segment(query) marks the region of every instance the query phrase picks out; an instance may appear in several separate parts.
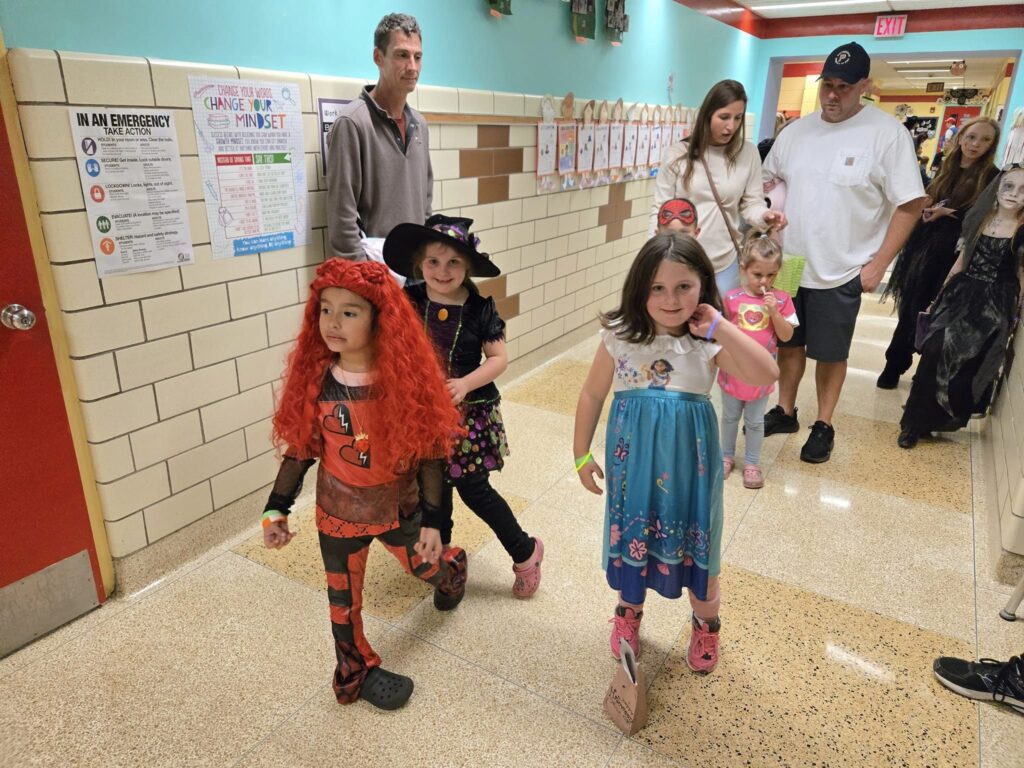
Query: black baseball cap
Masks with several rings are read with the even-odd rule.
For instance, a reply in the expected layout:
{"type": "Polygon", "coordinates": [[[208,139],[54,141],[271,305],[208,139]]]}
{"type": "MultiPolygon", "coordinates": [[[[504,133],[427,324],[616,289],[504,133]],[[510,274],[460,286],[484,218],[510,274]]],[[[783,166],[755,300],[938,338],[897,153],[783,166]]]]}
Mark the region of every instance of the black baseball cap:
{"type": "Polygon", "coordinates": [[[864,48],[856,42],[852,41],[840,46],[830,53],[826,60],[819,79],[830,78],[838,78],[850,84],[854,84],[869,76],[871,63],[870,58],[864,48]]]}

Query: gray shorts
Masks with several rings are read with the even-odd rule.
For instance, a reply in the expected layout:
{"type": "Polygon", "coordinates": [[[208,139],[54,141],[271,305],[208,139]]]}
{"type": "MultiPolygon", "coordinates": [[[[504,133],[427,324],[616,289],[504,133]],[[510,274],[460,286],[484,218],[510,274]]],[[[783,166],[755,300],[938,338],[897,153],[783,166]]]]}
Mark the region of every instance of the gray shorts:
{"type": "Polygon", "coordinates": [[[843,362],[848,358],[863,292],[859,274],[851,280],[838,287],[827,289],[800,288],[793,299],[799,323],[792,338],[787,342],[780,342],[778,347],[785,348],[806,347],[806,353],[809,358],[822,362],[843,362]]]}

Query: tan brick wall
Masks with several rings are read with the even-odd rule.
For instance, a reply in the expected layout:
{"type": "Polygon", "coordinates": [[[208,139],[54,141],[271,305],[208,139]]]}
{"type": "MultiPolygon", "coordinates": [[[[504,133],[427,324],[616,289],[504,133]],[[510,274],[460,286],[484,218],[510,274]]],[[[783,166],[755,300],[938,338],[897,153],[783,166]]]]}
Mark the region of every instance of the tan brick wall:
{"type": "MultiPolygon", "coordinates": [[[[314,268],[324,258],[326,188],[320,156],[316,98],[355,98],[364,82],[355,79],[115,56],[19,49],[9,52],[15,87],[47,247],[67,333],[112,552],[118,558],[138,550],[273,482],[276,464],[269,437],[274,394],[314,268]],[[218,261],[212,260],[187,83],[189,74],[278,80],[300,83],[309,189],[310,243],[304,247],[218,261]],[[196,264],[153,272],[98,279],[65,109],[69,104],[101,107],[123,105],[174,108],[196,264]]],[[[625,269],[644,240],[652,184],[644,180],[538,196],[535,174],[536,129],[513,119],[540,115],[540,96],[421,85],[409,102],[430,115],[436,211],[473,218],[483,243],[504,273],[480,287],[494,298],[508,323],[509,359],[542,356],[566,335],[580,332],[615,301],[625,269]],[[475,124],[445,122],[441,114],[485,115],[475,124]]]]}

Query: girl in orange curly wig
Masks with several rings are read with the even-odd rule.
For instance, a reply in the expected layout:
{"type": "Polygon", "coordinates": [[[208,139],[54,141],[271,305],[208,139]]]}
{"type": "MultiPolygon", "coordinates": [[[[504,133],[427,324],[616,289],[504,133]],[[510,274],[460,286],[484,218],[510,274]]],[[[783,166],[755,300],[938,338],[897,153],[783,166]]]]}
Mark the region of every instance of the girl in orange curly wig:
{"type": "Polygon", "coordinates": [[[439,610],[452,610],[465,594],[466,556],[461,548],[442,549],[439,529],[446,523],[441,503],[443,462],[462,430],[460,416],[447,397],[437,357],[403,293],[382,264],[331,259],[318,268],[304,312],[303,325],[288,361],[284,385],[273,421],[274,442],[285,455],[263,516],[264,544],[276,550],[291,540],[287,518],[308,468],[319,458],[316,499],[316,521],[326,574],[337,660],[333,686],[338,702],[346,704],[361,698],[384,710],[398,708],[411,696],[411,679],[386,671],[364,635],[361,614],[363,577],[370,542],[375,538],[396,557],[407,572],[435,586],[434,603],[439,610]]]}

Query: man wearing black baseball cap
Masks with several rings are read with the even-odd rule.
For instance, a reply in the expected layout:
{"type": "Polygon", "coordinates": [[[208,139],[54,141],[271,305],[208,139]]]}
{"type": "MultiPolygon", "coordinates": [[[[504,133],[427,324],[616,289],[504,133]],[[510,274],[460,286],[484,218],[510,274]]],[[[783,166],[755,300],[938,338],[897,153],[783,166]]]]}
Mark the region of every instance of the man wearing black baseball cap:
{"type": "Polygon", "coordinates": [[[779,403],[765,415],[765,435],[799,431],[795,401],[808,357],[816,361],[817,417],[801,453],[801,460],[816,464],[829,460],[835,436],[832,420],[845,380],[850,349],[862,293],[874,291],[919,218],[926,199],[911,136],[895,118],[860,100],[869,88],[870,58],[862,46],[852,41],[833,50],[825,61],[819,81],[820,110],[800,118],[779,134],[763,165],[764,180],[786,182],[785,212],[790,224],[785,233],[785,252],[805,257],[805,269],[794,302],[800,322],[792,339],[779,345],[779,403]]]}

